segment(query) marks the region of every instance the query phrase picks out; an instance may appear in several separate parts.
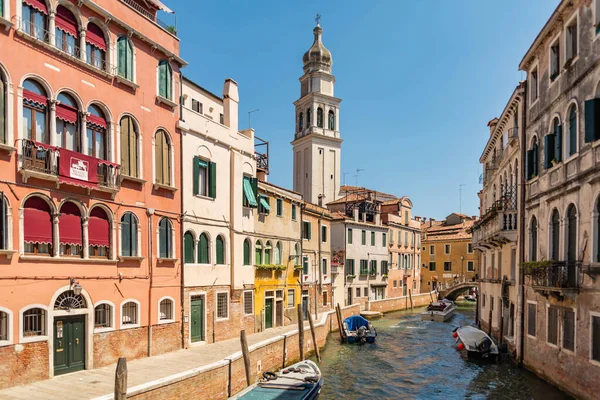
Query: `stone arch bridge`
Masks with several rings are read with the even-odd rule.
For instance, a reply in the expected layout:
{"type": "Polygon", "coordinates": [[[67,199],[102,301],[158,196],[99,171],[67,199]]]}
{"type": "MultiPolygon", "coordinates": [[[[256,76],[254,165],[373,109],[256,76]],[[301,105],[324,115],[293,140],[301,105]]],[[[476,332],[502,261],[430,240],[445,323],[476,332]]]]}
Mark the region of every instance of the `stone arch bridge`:
{"type": "Polygon", "coordinates": [[[456,283],[452,282],[449,283],[439,290],[438,297],[441,299],[446,298],[453,301],[460,295],[470,288],[475,288],[479,289],[480,286],[478,281],[461,281],[456,283]]]}

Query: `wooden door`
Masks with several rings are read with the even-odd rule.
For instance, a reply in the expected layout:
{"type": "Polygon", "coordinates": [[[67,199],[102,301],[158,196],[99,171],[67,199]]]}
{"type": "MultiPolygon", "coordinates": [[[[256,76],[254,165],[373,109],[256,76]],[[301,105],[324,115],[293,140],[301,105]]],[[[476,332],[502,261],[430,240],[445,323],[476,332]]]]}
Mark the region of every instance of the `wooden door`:
{"type": "Polygon", "coordinates": [[[271,298],[267,298],[269,299],[265,299],[265,329],[268,329],[273,327],[273,299],[271,298]]]}
{"type": "Polygon", "coordinates": [[[283,326],[283,315],[284,309],[283,304],[283,300],[277,300],[276,303],[275,311],[276,315],[276,327],[283,326]]]}
{"type": "Polygon", "coordinates": [[[85,316],[74,316],[72,317],[61,317],[54,320],[53,334],[54,342],[54,374],[59,375],[85,369],[85,316]]]}
{"type": "Polygon", "coordinates": [[[191,341],[193,342],[204,341],[204,300],[203,296],[194,296],[191,300],[191,313],[190,317],[191,329],[191,341]]]}

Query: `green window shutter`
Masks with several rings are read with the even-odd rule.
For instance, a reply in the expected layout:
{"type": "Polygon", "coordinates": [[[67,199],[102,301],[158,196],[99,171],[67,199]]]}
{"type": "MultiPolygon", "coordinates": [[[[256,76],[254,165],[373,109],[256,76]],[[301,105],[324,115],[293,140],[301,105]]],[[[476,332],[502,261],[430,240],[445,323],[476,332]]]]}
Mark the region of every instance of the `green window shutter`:
{"type": "Polygon", "coordinates": [[[590,143],[596,140],[600,139],[600,99],[585,100],[585,142],[590,143]]]}
{"type": "Polygon", "coordinates": [[[534,173],[537,177],[538,176],[539,160],[539,146],[536,144],[533,149],[533,175],[534,173]]]}
{"type": "Polygon", "coordinates": [[[131,239],[130,243],[131,249],[131,256],[139,256],[138,249],[138,230],[137,221],[133,214],[129,213],[130,221],[131,234],[130,235],[131,239]]]}
{"type": "Polygon", "coordinates": [[[311,222],[308,222],[307,225],[307,235],[308,240],[311,240],[311,222]]]}
{"type": "Polygon", "coordinates": [[[127,39],[124,37],[120,37],[117,42],[118,71],[117,69],[118,75],[127,78],[126,74],[127,68],[126,69],[127,51],[127,44],[126,46],[127,39]]]}
{"type": "Polygon", "coordinates": [[[125,175],[131,176],[129,156],[130,149],[129,148],[129,132],[130,126],[129,121],[129,117],[123,117],[120,122],[120,146],[121,150],[120,154],[121,166],[121,173],[125,175]]]}
{"type": "Polygon", "coordinates": [[[209,189],[208,196],[214,199],[216,198],[216,187],[217,183],[216,172],[216,163],[214,162],[209,162],[208,165],[209,185],[209,189]]]}
{"type": "Polygon", "coordinates": [[[216,263],[220,265],[221,265],[225,264],[224,259],[224,245],[223,240],[221,236],[218,236],[216,242],[216,263]]]}
{"type": "MultiPolygon", "coordinates": [[[[4,82],[0,79],[0,143],[6,144],[5,116],[6,112],[5,91],[5,86],[4,82]]],[[[2,3],[0,0],[0,7],[2,3]]]]}
{"type": "Polygon", "coordinates": [[[352,244],[352,238],[353,240],[352,234],[353,236],[353,230],[350,228],[348,228],[348,235],[347,242],[348,244],[352,244]]]}
{"type": "Polygon", "coordinates": [[[555,153],[554,155],[557,162],[561,161],[562,159],[562,125],[557,125],[557,130],[555,134],[555,153]]]}
{"type": "Polygon", "coordinates": [[[554,134],[549,134],[545,136],[545,144],[544,148],[545,160],[545,168],[548,169],[552,167],[552,160],[556,158],[554,157],[555,145],[555,138],[554,134]]]}
{"type": "Polygon", "coordinates": [[[121,224],[121,254],[125,257],[132,256],[131,251],[131,214],[128,213],[123,216],[121,224]]]}
{"type": "Polygon", "coordinates": [[[159,224],[159,257],[162,258],[167,258],[168,256],[167,229],[166,219],[162,219],[159,224]]]}
{"type": "Polygon", "coordinates": [[[526,154],[526,179],[528,180],[532,178],[533,172],[533,150],[528,150],[526,154]]]}
{"type": "Polygon", "coordinates": [[[165,61],[161,61],[160,60],[158,69],[159,91],[159,95],[166,98],[167,97],[166,72],[166,65],[165,61]]]}
{"type": "Polygon", "coordinates": [[[167,62],[165,67],[166,91],[166,96],[164,96],[170,100],[172,100],[173,95],[172,86],[172,70],[169,63],[167,62]]]}
{"type": "Polygon", "coordinates": [[[201,235],[199,239],[198,246],[198,263],[207,264],[209,263],[209,251],[208,238],[205,233],[201,234],[201,235]]]}
{"type": "Polygon", "coordinates": [[[252,187],[254,194],[255,198],[258,199],[258,179],[256,178],[250,178],[251,187],[252,187]]]}
{"type": "Polygon", "coordinates": [[[292,219],[295,220],[296,218],[296,205],[293,204],[292,207],[292,219]]]}
{"type": "Polygon", "coordinates": [[[184,236],[184,262],[187,263],[193,263],[194,261],[193,253],[194,247],[194,242],[193,237],[190,232],[186,232],[184,236]]]}
{"type": "Polygon", "coordinates": [[[133,59],[133,49],[131,44],[129,40],[125,39],[124,41],[124,45],[126,50],[125,57],[125,78],[131,81],[133,81],[133,70],[134,66],[133,59]]]}
{"type": "Polygon", "coordinates": [[[244,256],[243,261],[244,259],[244,265],[250,265],[250,243],[247,239],[246,241],[245,239],[243,247],[244,251],[244,256]]]}
{"type": "Polygon", "coordinates": [[[199,167],[200,169],[199,158],[196,156],[194,156],[193,163],[193,194],[198,196],[199,192],[199,167]]]}

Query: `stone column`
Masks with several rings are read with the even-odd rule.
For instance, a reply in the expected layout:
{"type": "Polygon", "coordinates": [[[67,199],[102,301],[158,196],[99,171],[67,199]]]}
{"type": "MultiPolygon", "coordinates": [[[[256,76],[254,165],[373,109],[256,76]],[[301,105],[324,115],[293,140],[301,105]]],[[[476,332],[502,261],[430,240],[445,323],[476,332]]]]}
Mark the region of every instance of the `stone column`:
{"type": "Polygon", "coordinates": [[[88,258],[89,260],[89,234],[88,230],[89,222],[89,217],[82,217],[83,236],[82,240],[83,254],[83,258],[87,260],[88,258]]]}
{"type": "Polygon", "coordinates": [[[79,45],[80,51],[80,58],[82,61],[87,62],[87,57],[86,59],[87,54],[86,49],[86,33],[87,31],[84,27],[79,33],[79,37],[80,41],[79,45]]]}
{"type": "Polygon", "coordinates": [[[59,219],[60,213],[59,213],[52,215],[53,228],[52,226],[53,232],[53,253],[54,257],[58,257],[60,253],[60,247],[59,226],[59,219]]]}
{"type": "Polygon", "coordinates": [[[57,100],[51,99],[49,102],[50,108],[50,112],[49,119],[50,117],[49,126],[49,144],[52,146],[57,146],[56,127],[56,110],[57,100]]]}
{"type": "Polygon", "coordinates": [[[87,155],[94,156],[90,154],[89,153],[88,145],[87,128],[87,117],[89,113],[85,111],[81,111],[80,114],[81,125],[80,126],[81,153],[87,155]]]}
{"type": "Polygon", "coordinates": [[[51,45],[56,47],[55,25],[55,18],[56,14],[55,11],[49,11],[48,17],[49,23],[48,27],[49,26],[48,30],[49,42],[51,45]]]}

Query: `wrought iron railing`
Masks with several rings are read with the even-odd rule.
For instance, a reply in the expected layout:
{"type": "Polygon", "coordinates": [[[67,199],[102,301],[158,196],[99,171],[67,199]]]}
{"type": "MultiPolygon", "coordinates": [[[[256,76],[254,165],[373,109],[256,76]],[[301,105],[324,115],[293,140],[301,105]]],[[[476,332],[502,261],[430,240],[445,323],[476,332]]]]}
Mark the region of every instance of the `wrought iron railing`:
{"type": "Polygon", "coordinates": [[[580,287],[580,278],[582,266],[582,262],[578,261],[558,261],[550,263],[549,265],[539,266],[531,271],[531,284],[538,287],[564,289],[575,289],[580,287]]]}
{"type": "Polygon", "coordinates": [[[139,3],[134,0],[121,0],[121,1],[140,14],[150,20],[154,22],[158,25],[163,29],[176,36],[177,35],[177,31],[175,26],[169,24],[164,22],[157,18],[156,13],[149,10],[140,5],[139,3]]]}

